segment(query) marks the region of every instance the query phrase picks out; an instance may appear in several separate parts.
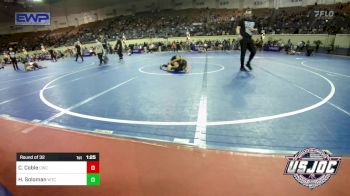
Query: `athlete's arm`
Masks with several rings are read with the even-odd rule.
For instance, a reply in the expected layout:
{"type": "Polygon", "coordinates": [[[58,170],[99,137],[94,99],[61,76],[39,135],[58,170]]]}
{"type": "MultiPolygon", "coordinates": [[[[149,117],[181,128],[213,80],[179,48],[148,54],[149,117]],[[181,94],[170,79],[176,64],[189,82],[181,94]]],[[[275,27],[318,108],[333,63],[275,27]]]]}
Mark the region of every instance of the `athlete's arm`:
{"type": "Polygon", "coordinates": [[[254,27],[255,25],[255,29],[253,26],[252,32],[258,33],[260,31],[258,30],[262,28],[261,27],[259,23],[257,22],[256,21],[254,27]]]}
{"type": "Polygon", "coordinates": [[[172,64],[182,59],[180,58],[182,57],[176,56],[176,57],[176,58],[170,62],[172,64]]]}
{"type": "Polygon", "coordinates": [[[237,26],[236,29],[236,33],[238,36],[239,41],[241,38],[242,40],[242,35],[241,37],[240,32],[241,26],[237,26]]]}
{"type": "Polygon", "coordinates": [[[258,32],[258,28],[252,28],[251,31],[257,33],[258,32]]]}

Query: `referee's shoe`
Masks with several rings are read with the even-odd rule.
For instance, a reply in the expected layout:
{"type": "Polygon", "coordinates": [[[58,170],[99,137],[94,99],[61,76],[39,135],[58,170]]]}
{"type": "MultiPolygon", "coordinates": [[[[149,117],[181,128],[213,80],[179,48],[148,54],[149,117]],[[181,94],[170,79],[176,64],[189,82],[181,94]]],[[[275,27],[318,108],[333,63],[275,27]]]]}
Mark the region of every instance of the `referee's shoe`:
{"type": "Polygon", "coordinates": [[[246,67],[250,70],[252,70],[252,68],[249,62],[248,64],[247,62],[246,67]]]}
{"type": "Polygon", "coordinates": [[[246,67],[241,66],[240,69],[240,71],[244,71],[246,72],[248,71],[244,68],[246,67]]]}

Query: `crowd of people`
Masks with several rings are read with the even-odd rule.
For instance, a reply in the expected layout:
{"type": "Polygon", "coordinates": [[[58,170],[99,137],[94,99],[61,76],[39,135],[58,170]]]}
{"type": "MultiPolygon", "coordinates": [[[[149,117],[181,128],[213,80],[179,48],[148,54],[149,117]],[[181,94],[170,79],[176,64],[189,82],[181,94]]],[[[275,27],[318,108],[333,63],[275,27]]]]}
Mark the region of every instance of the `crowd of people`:
{"type": "MultiPolygon", "coordinates": [[[[24,34],[7,38],[9,42],[18,42],[21,46],[30,50],[34,50],[38,49],[38,42],[44,43],[47,47],[56,47],[72,45],[79,39],[83,43],[93,42],[102,35],[110,39],[115,39],[119,36],[126,35],[128,39],[150,38],[157,37],[181,37],[185,35],[186,31],[190,32],[192,36],[229,35],[237,34],[234,29],[242,17],[243,10],[213,9],[192,9],[188,10],[173,10],[161,11],[154,13],[145,13],[123,16],[119,16],[101,21],[84,24],[77,27],[69,27],[46,32],[36,33],[36,37],[24,34]]],[[[261,9],[253,10],[253,17],[259,30],[271,34],[329,34],[350,33],[350,16],[346,14],[350,8],[350,3],[344,4],[337,4],[330,6],[316,6],[272,9],[261,9]],[[333,17],[327,16],[319,17],[315,16],[315,10],[334,11],[333,17]]],[[[8,43],[0,43],[2,48],[8,48],[8,43]]]]}
{"type": "MultiPolygon", "coordinates": [[[[108,59],[106,59],[108,54],[118,54],[119,60],[123,60],[123,53],[130,55],[137,53],[149,53],[165,51],[179,52],[180,51],[201,52],[218,50],[221,51],[240,50],[241,48],[239,40],[233,39],[202,40],[196,41],[182,40],[184,41],[170,41],[166,39],[162,41],[138,44],[128,44],[120,39],[117,39],[116,43],[113,45],[105,39],[100,40],[98,38],[93,45],[85,46],[79,41],[77,41],[73,44],[74,48],[58,49],[51,48],[47,49],[43,48],[42,49],[29,54],[25,48],[15,51],[10,47],[9,52],[5,52],[0,57],[0,69],[2,69],[5,64],[12,64],[14,69],[18,71],[18,63],[23,63],[25,71],[30,71],[42,68],[43,67],[38,66],[37,62],[48,60],[55,62],[59,59],[70,57],[74,58],[76,62],[80,59],[83,63],[84,57],[91,56],[97,56],[101,65],[107,63],[108,59]]],[[[268,47],[277,47],[279,51],[284,50],[288,54],[294,54],[308,51],[311,46],[310,42],[306,42],[302,41],[294,46],[289,40],[286,44],[283,40],[273,40],[271,39],[263,41],[263,37],[261,36],[255,40],[256,50],[269,50],[268,47]]],[[[311,45],[314,45],[312,51],[318,51],[321,43],[320,41],[316,41],[311,45]]]]}

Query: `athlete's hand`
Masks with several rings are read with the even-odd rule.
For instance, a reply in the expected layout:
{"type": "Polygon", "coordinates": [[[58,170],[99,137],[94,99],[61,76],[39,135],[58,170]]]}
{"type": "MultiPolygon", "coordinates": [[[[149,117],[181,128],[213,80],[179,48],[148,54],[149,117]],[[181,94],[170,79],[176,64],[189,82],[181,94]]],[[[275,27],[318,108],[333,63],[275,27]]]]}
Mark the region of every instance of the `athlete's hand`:
{"type": "Polygon", "coordinates": [[[238,35],[238,38],[236,39],[240,40],[243,39],[242,35],[238,35]]]}

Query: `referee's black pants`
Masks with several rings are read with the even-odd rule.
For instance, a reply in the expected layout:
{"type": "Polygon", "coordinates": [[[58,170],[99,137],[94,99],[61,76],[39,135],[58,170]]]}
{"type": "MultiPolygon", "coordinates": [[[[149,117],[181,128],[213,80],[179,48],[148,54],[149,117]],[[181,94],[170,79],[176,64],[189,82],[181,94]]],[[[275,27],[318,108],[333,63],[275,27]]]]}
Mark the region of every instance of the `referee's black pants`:
{"type": "Polygon", "coordinates": [[[254,42],[252,38],[248,37],[242,37],[244,38],[240,40],[241,54],[240,58],[241,66],[242,67],[244,67],[244,63],[246,51],[248,49],[250,53],[249,59],[247,63],[248,64],[250,64],[251,61],[254,57],[256,53],[256,47],[254,42]]]}
{"type": "Polygon", "coordinates": [[[97,53],[98,58],[100,61],[100,66],[102,63],[106,63],[105,62],[103,59],[103,53],[97,53]]]}
{"type": "Polygon", "coordinates": [[[57,62],[57,58],[55,54],[51,54],[51,60],[57,62]]]}
{"type": "Polygon", "coordinates": [[[76,55],[76,60],[77,62],[79,55],[81,57],[82,61],[84,61],[83,57],[81,53],[82,52],[77,52],[76,55]]]}
{"type": "Polygon", "coordinates": [[[16,58],[10,58],[13,66],[14,70],[19,70],[17,60],[16,58]]]}
{"type": "Polygon", "coordinates": [[[124,59],[123,58],[123,55],[122,50],[118,50],[117,53],[118,55],[120,60],[124,59]]]}

